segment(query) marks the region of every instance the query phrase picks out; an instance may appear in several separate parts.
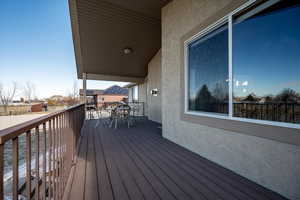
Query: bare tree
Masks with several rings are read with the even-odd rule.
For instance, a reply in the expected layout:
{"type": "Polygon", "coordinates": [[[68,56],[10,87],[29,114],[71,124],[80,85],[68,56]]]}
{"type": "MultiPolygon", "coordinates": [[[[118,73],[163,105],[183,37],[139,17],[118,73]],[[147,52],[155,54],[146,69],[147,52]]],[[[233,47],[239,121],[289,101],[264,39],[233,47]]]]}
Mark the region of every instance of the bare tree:
{"type": "Polygon", "coordinates": [[[78,85],[77,81],[75,80],[73,83],[73,85],[71,91],[69,91],[69,96],[68,94],[69,98],[68,103],[69,105],[73,105],[77,103],[78,103],[79,92],[78,85]]]}
{"type": "Polygon", "coordinates": [[[1,103],[4,107],[4,110],[6,114],[8,110],[8,106],[13,100],[13,99],[15,96],[17,89],[17,84],[18,83],[14,82],[12,83],[12,87],[8,88],[5,89],[2,83],[0,83],[0,99],[1,103]]]}
{"type": "Polygon", "coordinates": [[[78,85],[77,81],[75,80],[73,83],[72,92],[71,93],[71,97],[76,100],[78,97],[79,96],[78,85]]]}
{"type": "Polygon", "coordinates": [[[24,95],[26,100],[30,103],[31,103],[31,101],[33,98],[35,94],[35,85],[29,81],[27,82],[26,83],[23,89],[24,95]]]}

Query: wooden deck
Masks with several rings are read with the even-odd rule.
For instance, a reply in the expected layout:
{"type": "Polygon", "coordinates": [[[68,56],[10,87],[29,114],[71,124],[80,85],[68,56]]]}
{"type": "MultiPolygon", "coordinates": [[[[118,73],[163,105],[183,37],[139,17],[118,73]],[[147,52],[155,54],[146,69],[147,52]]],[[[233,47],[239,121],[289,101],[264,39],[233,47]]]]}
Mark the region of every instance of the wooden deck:
{"type": "Polygon", "coordinates": [[[89,200],[99,199],[108,200],[141,200],[145,199],[150,200],[167,200],[174,199],[187,200],[191,199],[200,200],[204,199],[215,200],[221,199],[228,200],[277,200],[285,198],[234,173],[165,139],[160,136],[157,124],[149,121],[140,122],[133,128],[120,128],[116,130],[99,126],[95,128],[96,120],[88,120],[85,125],[80,145],[76,164],[71,173],[69,179],[63,199],[78,200],[84,199],[89,200]]]}

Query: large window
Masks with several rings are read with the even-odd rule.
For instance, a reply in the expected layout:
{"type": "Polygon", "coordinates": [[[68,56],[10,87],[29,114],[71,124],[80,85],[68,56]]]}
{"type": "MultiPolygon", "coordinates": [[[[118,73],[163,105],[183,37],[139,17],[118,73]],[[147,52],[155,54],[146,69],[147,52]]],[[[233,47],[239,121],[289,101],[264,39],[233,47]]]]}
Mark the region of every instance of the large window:
{"type": "Polygon", "coordinates": [[[227,24],[225,24],[204,37],[194,41],[188,45],[188,53],[189,55],[188,60],[189,66],[188,70],[189,76],[189,100],[188,105],[190,110],[218,113],[228,113],[228,82],[225,81],[228,80],[228,31],[227,24]]]}
{"type": "Polygon", "coordinates": [[[295,127],[299,128],[300,120],[300,22],[300,5],[294,1],[267,1],[266,3],[254,6],[250,9],[244,10],[240,9],[229,15],[189,40],[185,42],[186,94],[185,112],[196,114],[262,123],[270,122],[274,124],[295,127]]]}

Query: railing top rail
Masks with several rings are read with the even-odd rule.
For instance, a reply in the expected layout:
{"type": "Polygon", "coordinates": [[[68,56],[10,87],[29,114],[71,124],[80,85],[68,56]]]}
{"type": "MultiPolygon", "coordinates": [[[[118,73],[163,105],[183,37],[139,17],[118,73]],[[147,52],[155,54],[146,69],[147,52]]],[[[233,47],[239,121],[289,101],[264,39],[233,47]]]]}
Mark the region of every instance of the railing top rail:
{"type": "Polygon", "coordinates": [[[73,110],[84,105],[85,104],[80,104],[61,110],[32,120],[7,128],[6,129],[0,130],[0,144],[3,144],[9,140],[10,140],[42,124],[62,114],[73,110]]]}

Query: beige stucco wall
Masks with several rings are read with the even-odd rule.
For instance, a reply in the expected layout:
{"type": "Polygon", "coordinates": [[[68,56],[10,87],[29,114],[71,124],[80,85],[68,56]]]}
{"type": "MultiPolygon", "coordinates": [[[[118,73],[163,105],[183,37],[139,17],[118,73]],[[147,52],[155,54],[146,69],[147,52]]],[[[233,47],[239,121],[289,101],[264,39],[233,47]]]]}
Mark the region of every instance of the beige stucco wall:
{"type": "MultiPolygon", "coordinates": [[[[181,100],[180,77],[181,70],[180,45],[180,39],[187,33],[209,18],[216,15],[230,4],[240,4],[246,1],[236,0],[174,0],[162,9],[162,110],[163,136],[205,157],[250,179],[291,199],[300,199],[300,147],[275,141],[210,127],[199,124],[183,121],[180,116],[181,109],[180,98],[181,100]]],[[[229,5],[231,9],[235,6],[229,5]]]]}
{"type": "Polygon", "coordinates": [[[144,83],[138,85],[138,101],[140,102],[144,102],[144,115],[147,116],[148,116],[148,109],[147,94],[147,77],[144,82],[144,83]]]}
{"type": "Polygon", "coordinates": [[[128,102],[132,102],[133,100],[133,94],[132,87],[131,87],[129,88],[128,89],[128,102]]]}
{"type": "Polygon", "coordinates": [[[161,87],[161,50],[159,50],[149,63],[148,65],[147,88],[147,98],[148,114],[148,118],[153,121],[160,123],[161,123],[161,96],[162,92],[161,87]],[[156,96],[151,95],[150,92],[153,89],[158,89],[158,95],[156,96]]]}

